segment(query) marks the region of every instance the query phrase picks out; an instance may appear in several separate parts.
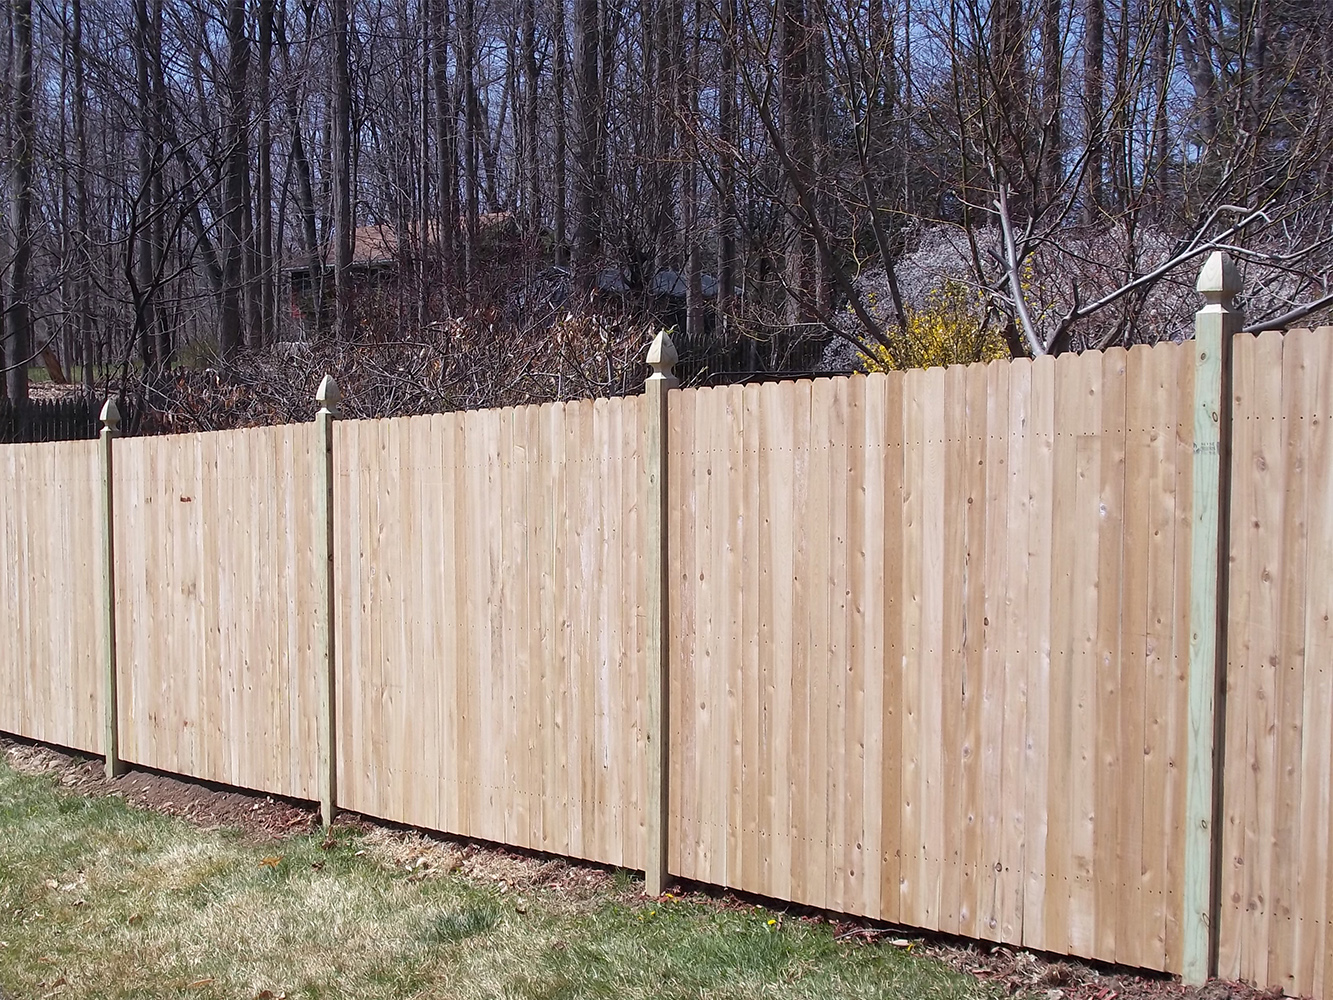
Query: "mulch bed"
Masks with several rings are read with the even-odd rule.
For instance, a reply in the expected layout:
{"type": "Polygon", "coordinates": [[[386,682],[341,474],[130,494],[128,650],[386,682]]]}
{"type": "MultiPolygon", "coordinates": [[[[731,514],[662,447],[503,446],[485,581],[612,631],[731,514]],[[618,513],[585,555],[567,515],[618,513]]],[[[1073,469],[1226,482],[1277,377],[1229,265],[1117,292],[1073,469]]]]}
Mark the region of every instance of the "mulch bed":
{"type": "Polygon", "coordinates": [[[271,840],[312,831],[320,822],[318,808],[269,796],[136,769],[109,780],[105,777],[103,759],[76,755],[38,744],[0,739],[0,751],[13,769],[26,773],[44,773],[54,776],[61,786],[84,796],[118,796],[134,807],[180,818],[205,829],[235,827],[254,840],[271,840]]]}
{"type": "MultiPolygon", "coordinates": [[[[996,985],[1006,995],[1037,1000],[1274,1000],[1281,991],[1261,991],[1242,983],[1215,981],[1200,987],[1186,987],[1172,977],[1097,965],[1007,947],[954,940],[790,906],[791,919],[831,923],[839,939],[886,943],[931,956],[961,972],[996,985]]],[[[183,819],[204,829],[235,828],[254,841],[267,842],[315,831],[321,822],[317,806],[137,769],[107,780],[101,758],[90,758],[29,742],[0,738],[0,753],[18,772],[50,774],[65,788],[86,796],[115,795],[132,806],[183,819]]],[[[406,829],[395,825],[349,814],[338,816],[338,825],[367,832],[383,859],[413,872],[416,878],[453,870],[474,879],[493,882],[501,893],[551,889],[575,899],[592,899],[613,892],[614,878],[604,867],[406,829]]],[[[693,885],[673,890],[681,899],[706,900],[728,907],[753,907],[759,898],[693,885]]],[[[784,909],[782,902],[763,901],[769,908],[784,909]]]]}

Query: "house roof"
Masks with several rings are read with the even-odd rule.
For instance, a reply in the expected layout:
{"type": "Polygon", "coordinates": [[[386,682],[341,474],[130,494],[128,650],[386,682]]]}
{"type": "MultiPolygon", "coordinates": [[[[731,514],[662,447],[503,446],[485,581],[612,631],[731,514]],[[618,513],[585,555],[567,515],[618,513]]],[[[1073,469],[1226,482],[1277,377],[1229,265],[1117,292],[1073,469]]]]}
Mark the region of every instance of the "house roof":
{"type": "MultiPolygon", "coordinates": [[[[356,227],[353,236],[352,265],[364,267],[382,267],[397,263],[399,256],[400,239],[397,229],[386,222],[356,227]]],[[[483,213],[479,218],[479,229],[483,232],[499,229],[511,223],[514,214],[509,212],[483,213]]],[[[425,242],[427,246],[438,246],[440,242],[439,222],[431,221],[425,226],[425,242]]],[[[415,222],[407,227],[408,250],[419,249],[421,225],[415,222]]],[[[284,267],[288,271],[300,271],[308,269],[310,263],[299,256],[284,267]]],[[[331,266],[331,247],[326,243],[322,250],[322,259],[326,268],[331,266]]]]}

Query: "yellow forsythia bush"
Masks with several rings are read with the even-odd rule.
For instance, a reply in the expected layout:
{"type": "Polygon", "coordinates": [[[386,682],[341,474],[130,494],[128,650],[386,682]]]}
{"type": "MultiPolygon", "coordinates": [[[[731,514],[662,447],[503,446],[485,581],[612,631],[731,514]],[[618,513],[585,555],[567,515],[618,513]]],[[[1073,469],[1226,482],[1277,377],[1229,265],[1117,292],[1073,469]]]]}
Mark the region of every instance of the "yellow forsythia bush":
{"type": "Polygon", "coordinates": [[[983,297],[960,280],[947,279],[929,294],[923,307],[906,309],[906,330],[901,330],[891,323],[885,329],[892,346],[891,351],[880,344],[872,344],[872,355],[865,360],[868,372],[962,364],[1006,358],[1010,355],[999,328],[984,324],[983,297]]]}

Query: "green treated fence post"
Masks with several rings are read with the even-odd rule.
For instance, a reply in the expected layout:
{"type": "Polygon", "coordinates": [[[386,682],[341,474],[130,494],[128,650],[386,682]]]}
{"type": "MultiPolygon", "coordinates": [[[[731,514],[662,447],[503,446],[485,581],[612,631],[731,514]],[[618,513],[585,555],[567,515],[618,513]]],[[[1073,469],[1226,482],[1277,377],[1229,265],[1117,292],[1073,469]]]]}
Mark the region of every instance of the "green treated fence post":
{"type": "Polygon", "coordinates": [[[1207,303],[1196,315],[1192,543],[1190,574],[1190,645],[1188,687],[1188,733],[1182,975],[1186,984],[1200,984],[1216,972],[1221,838],[1220,792],[1225,714],[1226,619],[1232,394],[1231,383],[1232,340],[1242,325],[1233,298],[1243,288],[1237,269],[1224,252],[1213,252],[1202,269],[1196,287],[1207,303]]]}
{"type": "Polygon", "coordinates": [[[114,553],[113,440],[117,433],[121,418],[115,399],[108,397],[100,413],[101,430],[99,444],[101,472],[101,522],[103,569],[103,614],[104,618],[103,701],[105,772],[109,779],[121,774],[122,766],[119,753],[117,656],[114,553]]]}
{"type": "Polygon", "coordinates": [[[315,649],[320,698],[318,782],[323,823],[326,828],[332,824],[337,801],[335,650],[334,531],[334,482],[333,425],[341,400],[341,392],[331,376],[326,375],[319,386],[316,398],[320,405],[316,418],[316,472],[315,495],[317,523],[317,645],[315,649]]]}
{"type": "Polygon", "coordinates": [[[668,876],[669,786],[669,638],[667,568],[668,539],[667,494],[668,436],[667,429],[667,391],[679,384],[672,370],[679,357],[669,335],[661,330],[650,347],[646,359],[652,371],[645,384],[647,498],[645,506],[644,553],[645,610],[647,617],[645,680],[646,855],[645,860],[645,892],[651,896],[662,895],[668,876]]]}

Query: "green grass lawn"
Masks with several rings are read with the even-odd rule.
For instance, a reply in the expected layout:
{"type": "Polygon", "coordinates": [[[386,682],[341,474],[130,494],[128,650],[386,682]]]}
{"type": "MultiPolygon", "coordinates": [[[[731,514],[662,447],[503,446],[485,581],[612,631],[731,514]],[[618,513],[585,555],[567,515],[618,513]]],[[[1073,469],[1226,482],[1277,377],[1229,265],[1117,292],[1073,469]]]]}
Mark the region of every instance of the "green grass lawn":
{"type": "Polygon", "coordinates": [[[338,829],[327,841],[320,833],[255,844],[236,832],[200,830],[181,821],[128,807],[118,797],[88,798],[61,789],[53,776],[18,773],[0,758],[0,996],[28,997],[147,998],[476,998],[803,997],[981,998],[993,995],[978,982],[901,947],[838,941],[829,925],[793,919],[758,908],[729,906],[706,900],[645,900],[629,877],[602,878],[589,893],[554,885],[527,891],[446,866],[435,871],[402,861],[403,834],[338,829]]]}

